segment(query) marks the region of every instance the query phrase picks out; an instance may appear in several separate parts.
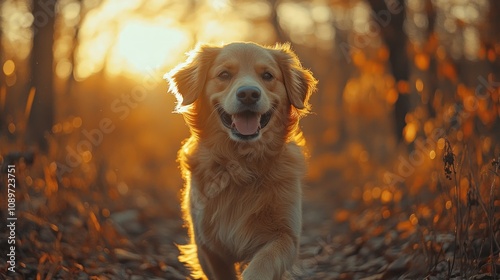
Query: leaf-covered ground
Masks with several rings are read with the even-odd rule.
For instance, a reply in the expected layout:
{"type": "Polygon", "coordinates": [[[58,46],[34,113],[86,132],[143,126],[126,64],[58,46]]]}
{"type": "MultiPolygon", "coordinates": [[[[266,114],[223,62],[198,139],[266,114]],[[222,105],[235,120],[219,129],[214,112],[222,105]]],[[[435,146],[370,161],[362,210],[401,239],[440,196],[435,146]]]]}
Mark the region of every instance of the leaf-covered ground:
{"type": "MultiPolygon", "coordinates": [[[[322,172],[321,184],[310,178],[304,189],[304,221],[300,255],[290,277],[298,279],[494,279],[499,267],[498,250],[498,210],[494,214],[494,242],[487,232],[488,224],[483,224],[481,205],[466,207],[476,222],[469,222],[469,236],[465,237],[466,255],[459,259],[454,228],[453,209],[439,208],[433,205],[446,204],[445,194],[430,191],[410,192],[405,184],[421,184],[420,188],[428,188],[429,169],[419,168],[406,183],[397,185],[399,189],[385,189],[373,174],[387,174],[386,170],[375,164],[368,164],[348,153],[340,153],[328,162],[331,170],[322,172]],[[494,255],[487,249],[493,243],[494,255]]],[[[8,273],[5,254],[1,255],[2,265],[0,274],[3,278],[16,279],[186,279],[188,272],[177,260],[178,252],[174,244],[186,242],[186,234],[181,222],[176,191],[168,190],[153,186],[132,187],[124,183],[110,184],[115,179],[112,172],[104,172],[90,185],[78,176],[66,177],[69,187],[57,182],[53,168],[46,157],[40,156],[29,166],[23,157],[14,162],[16,169],[16,274],[8,273]]],[[[8,231],[1,231],[0,242],[2,253],[7,251],[8,231]]],[[[7,219],[6,198],[2,195],[2,219],[7,219]]],[[[2,172],[1,191],[5,192],[6,173],[2,172]]],[[[317,161],[312,160],[311,168],[320,168],[317,161]]],[[[486,170],[495,170],[495,165],[489,165],[486,170]]]]}

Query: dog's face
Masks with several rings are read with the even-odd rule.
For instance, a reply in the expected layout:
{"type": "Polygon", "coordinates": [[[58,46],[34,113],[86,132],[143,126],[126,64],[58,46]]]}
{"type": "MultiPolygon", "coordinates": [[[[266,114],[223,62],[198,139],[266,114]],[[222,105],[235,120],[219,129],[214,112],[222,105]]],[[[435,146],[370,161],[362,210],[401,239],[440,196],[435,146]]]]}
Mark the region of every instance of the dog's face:
{"type": "Polygon", "coordinates": [[[170,90],[175,93],[178,98],[178,111],[185,112],[189,115],[188,122],[195,131],[210,130],[224,130],[230,138],[236,141],[254,141],[260,139],[269,127],[281,126],[285,131],[290,121],[290,117],[293,113],[297,120],[301,115],[306,113],[309,107],[308,99],[315,87],[316,82],[309,71],[302,68],[296,56],[289,50],[288,46],[279,46],[275,48],[265,48],[252,43],[234,43],[221,47],[200,46],[192,52],[188,60],[169,73],[170,90]]]}
{"type": "Polygon", "coordinates": [[[261,130],[265,129],[272,117],[275,109],[282,102],[286,94],[280,69],[276,62],[268,51],[254,45],[244,46],[233,44],[222,49],[209,70],[206,91],[211,104],[215,106],[221,122],[227,130],[232,139],[242,141],[256,139],[260,137],[261,130]]]}

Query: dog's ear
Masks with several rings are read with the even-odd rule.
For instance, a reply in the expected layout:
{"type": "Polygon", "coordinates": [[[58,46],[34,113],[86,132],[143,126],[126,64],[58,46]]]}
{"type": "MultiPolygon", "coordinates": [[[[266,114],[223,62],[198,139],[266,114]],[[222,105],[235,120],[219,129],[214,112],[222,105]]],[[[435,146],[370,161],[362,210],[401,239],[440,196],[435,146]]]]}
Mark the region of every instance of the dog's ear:
{"type": "Polygon", "coordinates": [[[191,104],[202,94],[206,81],[207,73],[220,48],[206,45],[200,45],[188,53],[188,57],[186,61],[178,65],[163,77],[169,82],[169,91],[175,95],[177,99],[177,104],[176,111],[181,111],[181,108],[191,104]]]}
{"type": "Polygon", "coordinates": [[[317,82],[310,71],[303,68],[297,56],[290,48],[290,44],[285,44],[275,46],[275,57],[281,69],[288,98],[291,104],[303,114],[307,113],[310,109],[309,99],[311,95],[316,89],[317,82]]]}

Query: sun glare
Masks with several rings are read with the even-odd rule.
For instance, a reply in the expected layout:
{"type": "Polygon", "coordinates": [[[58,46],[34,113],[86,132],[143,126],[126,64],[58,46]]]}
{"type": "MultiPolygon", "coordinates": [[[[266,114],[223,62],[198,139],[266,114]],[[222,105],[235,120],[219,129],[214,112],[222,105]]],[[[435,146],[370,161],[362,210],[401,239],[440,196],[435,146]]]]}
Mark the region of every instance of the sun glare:
{"type": "Polygon", "coordinates": [[[101,30],[82,31],[83,36],[88,36],[88,40],[82,40],[82,43],[77,54],[78,62],[76,72],[76,76],[77,80],[86,78],[102,69],[112,76],[121,75],[141,76],[141,74],[149,70],[156,69],[169,65],[175,64],[191,44],[191,40],[183,30],[167,26],[163,23],[142,18],[132,19],[127,19],[119,20],[116,24],[117,33],[113,32],[112,27],[101,30]]]}
{"type": "Polygon", "coordinates": [[[146,9],[141,12],[136,12],[141,1],[133,1],[127,4],[114,0],[107,0],[98,8],[91,11],[86,17],[79,33],[80,44],[76,50],[75,79],[82,80],[102,70],[107,74],[112,76],[123,75],[139,78],[146,72],[155,69],[168,67],[177,63],[184,57],[183,55],[193,43],[188,31],[181,27],[171,17],[162,15],[159,11],[155,16],[151,16],[146,9]]]}
{"type": "Polygon", "coordinates": [[[136,20],[132,21],[127,21],[122,27],[112,51],[108,59],[109,71],[113,74],[118,74],[123,71],[135,73],[140,72],[144,72],[151,69],[175,63],[178,57],[181,56],[190,44],[190,40],[186,33],[178,29],[170,28],[166,28],[156,23],[143,20],[136,20]]]}
{"type": "Polygon", "coordinates": [[[208,1],[210,5],[211,5],[213,9],[220,11],[226,10],[228,9],[230,5],[230,1],[228,0],[212,0],[208,1]]]}

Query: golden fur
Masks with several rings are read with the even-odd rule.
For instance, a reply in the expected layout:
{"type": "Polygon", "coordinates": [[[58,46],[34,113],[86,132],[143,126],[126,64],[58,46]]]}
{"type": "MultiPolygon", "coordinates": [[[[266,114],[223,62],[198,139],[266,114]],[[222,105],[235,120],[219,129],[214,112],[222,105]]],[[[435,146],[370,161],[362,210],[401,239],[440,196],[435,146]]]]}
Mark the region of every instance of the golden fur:
{"type": "Polygon", "coordinates": [[[298,125],[299,119],[308,113],[310,108],[308,101],[317,84],[310,71],[304,69],[288,45],[278,45],[274,47],[263,47],[253,43],[233,43],[222,47],[203,45],[199,46],[189,54],[187,61],[174,69],[166,75],[170,85],[170,91],[175,94],[178,100],[177,112],[182,113],[192,134],[184,143],[179,153],[178,158],[185,183],[183,195],[182,208],[190,239],[190,244],[178,246],[181,252],[179,260],[188,264],[194,278],[230,280],[239,277],[234,265],[242,263],[246,266],[240,276],[245,280],[281,279],[284,273],[291,268],[298,252],[301,223],[301,179],[307,169],[303,150],[304,140],[298,125]],[[245,117],[247,123],[259,121],[257,132],[245,137],[235,122],[242,104],[237,94],[246,85],[260,93],[257,102],[248,106],[252,107],[251,117],[245,117]],[[266,113],[271,116],[267,124],[266,113]]]}

